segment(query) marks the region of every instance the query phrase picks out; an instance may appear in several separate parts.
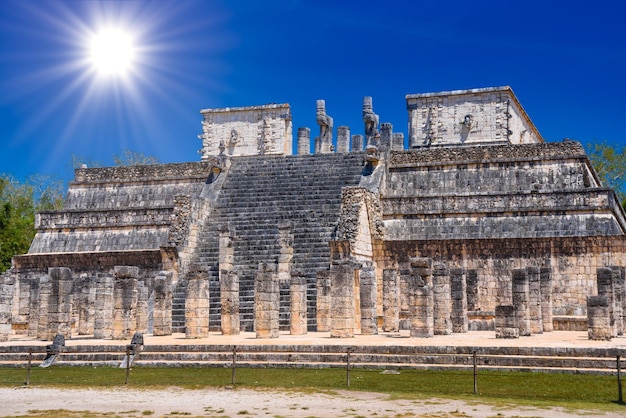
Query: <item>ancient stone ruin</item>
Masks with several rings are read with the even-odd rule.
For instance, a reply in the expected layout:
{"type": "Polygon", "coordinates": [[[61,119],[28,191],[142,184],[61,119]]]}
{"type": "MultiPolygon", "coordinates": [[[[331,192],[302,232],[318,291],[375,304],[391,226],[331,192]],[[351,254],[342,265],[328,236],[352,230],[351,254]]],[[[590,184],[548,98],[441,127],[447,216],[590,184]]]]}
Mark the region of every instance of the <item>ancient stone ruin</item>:
{"type": "Polygon", "coordinates": [[[128,339],[136,333],[159,335],[183,333],[189,338],[254,331],[258,338],[279,338],[281,331],[296,334],[319,330],[339,338],[407,330],[413,338],[491,329],[499,338],[514,338],[561,329],[588,329],[590,338],[604,339],[623,334],[625,313],[626,219],[614,192],[601,184],[581,145],[570,140],[546,144],[509,87],[407,95],[408,138],[380,120],[371,97],[363,99],[363,127],[335,126],[331,106],[319,99],[315,109],[320,134],[311,140],[311,128],[299,128],[293,145],[290,107],[286,104],[203,110],[200,161],[178,164],[76,169],[63,210],[41,212],[36,215],[37,234],[28,253],[14,257],[12,269],[0,276],[0,340],[18,334],[49,340],[55,336],[92,335],[97,338],[128,339]]]}

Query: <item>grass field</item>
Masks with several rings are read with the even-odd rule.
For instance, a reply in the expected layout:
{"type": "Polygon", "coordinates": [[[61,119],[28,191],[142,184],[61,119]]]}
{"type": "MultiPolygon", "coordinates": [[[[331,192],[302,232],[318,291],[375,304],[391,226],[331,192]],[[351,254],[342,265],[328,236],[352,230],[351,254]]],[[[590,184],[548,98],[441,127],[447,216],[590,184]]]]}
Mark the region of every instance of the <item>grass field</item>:
{"type": "MultiPolygon", "coordinates": [[[[393,397],[408,398],[434,397],[539,406],[559,406],[575,409],[592,408],[626,412],[626,406],[618,404],[618,386],[616,376],[529,373],[525,372],[479,372],[477,383],[478,393],[474,394],[473,374],[469,372],[405,370],[391,373],[378,370],[367,370],[355,369],[350,372],[350,390],[384,393],[393,397]]],[[[279,369],[259,368],[255,369],[236,369],[236,387],[286,389],[303,391],[330,392],[347,388],[347,374],[345,369],[279,369]]],[[[187,389],[227,386],[231,385],[232,371],[228,368],[150,368],[137,366],[130,370],[128,388],[159,388],[175,386],[187,389]]],[[[125,386],[126,370],[116,368],[52,367],[47,369],[33,368],[30,377],[30,385],[40,387],[107,388],[125,386]]],[[[0,368],[0,385],[7,387],[23,385],[26,379],[26,368],[0,368]]]]}

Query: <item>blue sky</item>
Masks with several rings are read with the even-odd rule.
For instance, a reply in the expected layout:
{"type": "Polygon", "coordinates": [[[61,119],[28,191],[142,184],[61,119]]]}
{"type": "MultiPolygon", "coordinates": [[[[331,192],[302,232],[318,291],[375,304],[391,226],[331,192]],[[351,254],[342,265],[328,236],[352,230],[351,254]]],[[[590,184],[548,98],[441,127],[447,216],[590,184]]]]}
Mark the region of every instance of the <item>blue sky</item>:
{"type": "Polygon", "coordinates": [[[203,0],[105,1],[1,0],[0,5],[0,171],[21,178],[37,173],[70,177],[72,155],[111,164],[113,155],[129,150],[155,156],[164,162],[199,161],[200,109],[288,102],[292,107],[294,135],[298,127],[307,126],[316,134],[315,101],[323,98],[336,126],[349,125],[352,134],[362,133],[361,106],[363,96],[371,96],[381,122],[392,122],[395,132],[408,132],[405,94],[510,85],[545,139],[554,142],[569,137],[585,143],[604,141],[620,146],[626,145],[626,8],[621,1],[520,2],[494,1],[359,1],[293,0],[233,1],[203,0]],[[88,40],[103,27],[122,27],[133,33],[138,57],[127,77],[98,77],[88,63],[88,40]]]}

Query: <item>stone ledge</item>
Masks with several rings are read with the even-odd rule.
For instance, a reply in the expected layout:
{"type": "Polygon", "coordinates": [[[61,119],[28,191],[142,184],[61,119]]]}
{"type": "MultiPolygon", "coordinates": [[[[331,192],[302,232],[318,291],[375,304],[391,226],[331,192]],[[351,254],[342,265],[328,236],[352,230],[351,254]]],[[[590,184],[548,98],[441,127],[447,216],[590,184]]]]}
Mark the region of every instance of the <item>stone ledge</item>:
{"type": "Polygon", "coordinates": [[[163,258],[161,249],[155,249],[151,250],[119,251],[97,252],[48,253],[40,254],[22,255],[14,256],[13,260],[14,266],[17,272],[24,270],[41,270],[46,271],[50,267],[66,267],[77,270],[105,270],[118,265],[130,265],[139,266],[143,268],[149,268],[160,269],[163,262],[163,258]]]}

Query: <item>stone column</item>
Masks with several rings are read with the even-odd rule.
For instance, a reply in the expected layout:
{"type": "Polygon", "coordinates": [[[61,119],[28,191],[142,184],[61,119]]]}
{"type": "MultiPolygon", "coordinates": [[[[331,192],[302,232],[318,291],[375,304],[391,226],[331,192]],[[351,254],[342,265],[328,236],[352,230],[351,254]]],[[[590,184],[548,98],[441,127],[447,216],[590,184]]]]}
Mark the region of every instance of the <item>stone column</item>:
{"type": "Polygon", "coordinates": [[[338,338],[347,338],[354,337],[355,319],[355,269],[359,267],[353,262],[349,260],[338,260],[331,263],[330,280],[331,306],[331,313],[330,317],[331,327],[331,337],[338,338]]]}
{"type": "Polygon", "coordinates": [[[317,332],[329,332],[331,329],[330,321],[331,309],[330,270],[317,271],[316,278],[316,312],[317,332]]]}
{"type": "Polygon", "coordinates": [[[501,338],[505,339],[514,338],[519,338],[519,328],[517,319],[518,317],[515,306],[509,305],[499,305],[495,307],[495,326],[496,338],[501,338]]]}
{"type": "Polygon", "coordinates": [[[306,127],[298,128],[298,134],[297,145],[298,155],[310,155],[310,147],[311,146],[310,139],[310,129],[306,127]]]}
{"type": "Polygon", "coordinates": [[[16,281],[14,276],[8,272],[0,274],[0,342],[8,341],[12,328],[11,322],[12,318],[13,298],[14,290],[16,281]]]}
{"type": "Polygon", "coordinates": [[[552,332],[553,330],[552,298],[552,270],[548,267],[540,268],[540,280],[541,302],[541,306],[542,326],[544,332],[552,332]]]}
{"type": "MultiPolygon", "coordinates": [[[[39,309],[40,291],[40,287],[39,278],[34,280],[29,280],[29,286],[27,286],[30,290],[28,293],[29,298],[28,302],[29,306],[28,313],[28,331],[26,335],[36,337],[38,332],[39,317],[40,313],[39,309]]],[[[22,289],[23,282],[19,284],[20,294],[22,289]]]]}
{"type": "Polygon", "coordinates": [[[134,332],[147,333],[148,331],[148,321],[149,315],[148,308],[149,296],[150,298],[149,290],[144,281],[137,281],[137,297],[138,295],[136,314],[136,331],[134,332]]]}
{"type": "Polygon", "coordinates": [[[111,276],[98,276],[96,279],[96,289],[94,305],[94,338],[101,339],[108,338],[112,338],[113,334],[113,301],[114,285],[115,279],[111,276]]]}
{"type": "Polygon", "coordinates": [[[513,305],[516,309],[519,332],[519,336],[531,336],[529,308],[529,282],[527,273],[525,269],[514,269],[512,272],[512,297],[513,305]]]}
{"type": "Polygon", "coordinates": [[[411,259],[411,270],[407,280],[409,297],[410,323],[410,336],[426,338],[434,336],[434,297],[432,287],[433,283],[432,274],[432,260],[427,258],[411,259]]]}
{"type": "Polygon", "coordinates": [[[56,334],[60,334],[67,338],[71,338],[72,291],[73,289],[72,272],[69,268],[63,267],[52,267],[48,270],[51,286],[51,290],[48,305],[48,313],[47,340],[52,340],[56,334]]]}
{"type": "Polygon", "coordinates": [[[404,150],[404,134],[402,133],[393,133],[392,138],[391,149],[394,150],[400,150],[398,151],[404,150]]]}
{"type": "Polygon", "coordinates": [[[380,126],[381,130],[380,135],[380,140],[379,147],[380,151],[385,151],[390,149],[392,140],[393,131],[393,127],[391,123],[381,123],[380,126]]]}
{"type": "Polygon", "coordinates": [[[613,334],[613,328],[610,322],[610,312],[609,299],[605,294],[600,296],[587,296],[587,303],[588,329],[588,338],[591,340],[610,340],[613,334]]]}
{"type": "Polygon", "coordinates": [[[468,332],[467,297],[466,289],[465,270],[460,268],[450,269],[450,284],[451,306],[451,312],[452,332],[457,333],[464,333],[468,332]]]}
{"type": "Polygon", "coordinates": [[[530,330],[532,334],[538,334],[543,333],[542,308],[541,307],[542,301],[541,292],[540,271],[539,267],[530,266],[526,268],[529,284],[529,312],[530,330]]]}
{"type": "Polygon", "coordinates": [[[39,278],[39,296],[38,317],[37,338],[43,340],[49,340],[48,326],[49,316],[49,305],[52,289],[51,281],[49,275],[45,275],[39,278]]]}
{"type": "Polygon", "coordinates": [[[361,335],[374,335],[378,334],[377,319],[377,287],[375,270],[373,266],[370,264],[362,267],[359,271],[360,297],[361,325],[361,335]]]}
{"type": "Polygon", "coordinates": [[[139,268],[135,266],[114,266],[115,279],[113,293],[113,331],[112,338],[118,340],[131,338],[136,331],[138,294],[137,285],[137,279],[139,275],[139,268]]]}
{"type": "Polygon", "coordinates": [[[209,281],[208,266],[201,264],[195,264],[190,267],[190,271],[187,275],[187,294],[185,304],[185,328],[186,338],[204,338],[209,336],[209,281]]]}
{"type": "Polygon", "coordinates": [[[359,152],[363,151],[363,145],[364,139],[362,135],[352,135],[351,140],[351,151],[354,152],[359,152]]]}
{"type": "Polygon", "coordinates": [[[614,297],[615,301],[614,314],[616,326],[617,335],[619,336],[623,335],[624,331],[624,325],[623,314],[624,295],[625,287],[624,278],[621,273],[620,267],[616,266],[610,266],[612,273],[612,277],[614,297]]]}
{"type": "Polygon", "coordinates": [[[307,285],[306,278],[299,272],[294,272],[291,277],[290,290],[290,333],[293,335],[302,335],[307,333],[307,285]]]}
{"type": "Polygon", "coordinates": [[[221,330],[223,335],[238,335],[240,332],[240,309],[239,286],[239,277],[234,268],[234,246],[235,232],[227,225],[220,225],[220,232],[219,250],[220,292],[221,318],[221,330]]]}
{"type": "Polygon", "coordinates": [[[467,311],[475,311],[480,310],[479,298],[478,291],[478,274],[477,270],[471,269],[466,271],[466,277],[467,299],[467,311]]]}
{"type": "Polygon", "coordinates": [[[154,299],[153,322],[153,336],[164,336],[172,334],[172,305],[173,301],[172,294],[172,281],[173,273],[169,271],[162,271],[154,278],[154,299]]]}
{"type": "Polygon", "coordinates": [[[605,296],[608,302],[609,316],[612,337],[616,337],[618,335],[617,330],[617,326],[615,318],[615,295],[613,285],[613,271],[609,268],[604,267],[602,268],[597,268],[597,278],[598,296],[605,296]]]}
{"type": "Polygon", "coordinates": [[[350,144],[350,128],[347,126],[339,126],[337,132],[337,146],[336,153],[348,153],[350,144]]]}
{"type": "Polygon", "coordinates": [[[383,331],[388,332],[399,332],[399,313],[400,309],[399,296],[399,278],[396,269],[385,269],[383,272],[383,331]]]}
{"type": "Polygon", "coordinates": [[[279,235],[278,242],[279,246],[278,265],[278,278],[281,283],[289,283],[291,278],[291,263],[294,251],[293,248],[294,237],[293,232],[293,223],[288,220],[281,220],[278,224],[279,235]]]}
{"type": "Polygon", "coordinates": [[[445,264],[441,263],[436,263],[432,271],[433,289],[433,297],[434,335],[450,335],[452,331],[451,314],[450,310],[451,306],[451,292],[449,271],[445,264]]]}
{"type": "Polygon", "coordinates": [[[95,309],[96,287],[97,280],[95,277],[86,274],[81,275],[80,284],[79,304],[78,309],[79,316],[78,333],[80,335],[89,335],[94,333],[95,319],[95,309]]]}
{"type": "Polygon", "coordinates": [[[266,263],[260,262],[258,270],[255,279],[255,308],[254,323],[256,334],[256,338],[279,338],[280,283],[278,279],[277,266],[275,263],[266,263]]]}

